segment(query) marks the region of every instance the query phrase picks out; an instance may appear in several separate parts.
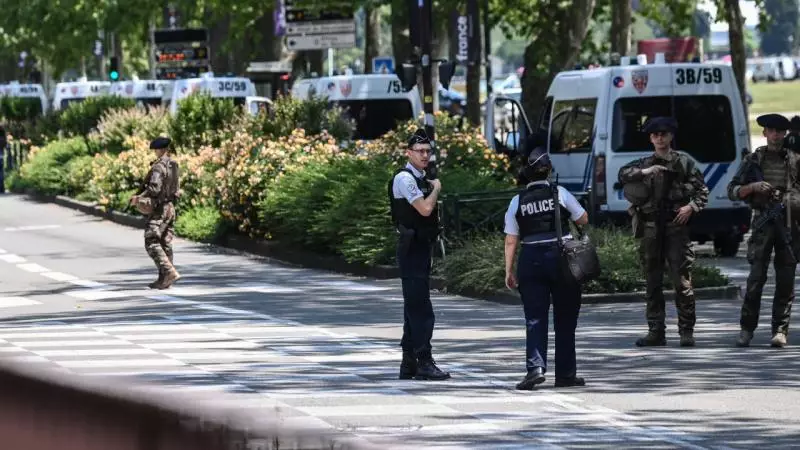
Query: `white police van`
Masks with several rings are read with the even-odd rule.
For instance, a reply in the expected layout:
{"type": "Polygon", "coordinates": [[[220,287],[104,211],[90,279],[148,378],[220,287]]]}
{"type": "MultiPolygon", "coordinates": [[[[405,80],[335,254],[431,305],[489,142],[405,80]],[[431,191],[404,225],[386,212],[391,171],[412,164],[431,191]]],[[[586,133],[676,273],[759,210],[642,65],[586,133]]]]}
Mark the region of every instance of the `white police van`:
{"type": "Polygon", "coordinates": [[[560,72],[550,85],[540,117],[536,122],[529,122],[517,100],[497,95],[488,103],[485,133],[489,144],[498,151],[511,151],[518,140],[497,129],[496,113],[508,114],[504,106],[510,102],[519,120],[512,125],[521,124],[519,130],[523,135],[537,133],[544,138],[560,183],[573,192],[591,192],[597,221],[623,224],[631,222],[627,210],[629,205],[617,183],[619,168],[631,161],[653,153],[648,135],[640,130],[647,119],[656,116],[673,116],[680,125],[672,147],[693,159],[702,173],[710,192],[708,206],[691,221],[692,239],[701,243],[712,240],[718,253],[724,256],[734,256],[750,225],[751,211],[744,202],[729,200],[726,187],[742,162],[742,157],[750,152],[750,141],[740,95],[731,67],[723,64],[681,63],[665,64],[660,53],[653,64],[625,65],[560,72]]]}
{"type": "Polygon", "coordinates": [[[0,85],[0,97],[26,98],[34,104],[35,104],[39,115],[43,115],[47,113],[49,107],[48,103],[48,99],[42,84],[21,84],[17,81],[13,81],[5,85],[0,85]]]}
{"type": "Polygon", "coordinates": [[[81,102],[87,98],[108,95],[110,90],[111,83],[106,81],[90,81],[83,79],[84,80],[69,82],[61,82],[57,84],[54,90],[53,101],[53,106],[54,110],[65,110],[70,103],[81,102]]]}
{"type": "Polygon", "coordinates": [[[165,95],[168,99],[168,106],[172,115],[176,114],[179,102],[195,92],[204,92],[215,98],[221,98],[232,99],[235,104],[243,107],[252,112],[251,103],[270,103],[268,99],[256,96],[256,87],[250,79],[242,77],[215,77],[211,74],[204,74],[202,77],[176,80],[170,89],[165,90],[165,95]]]}
{"type": "Polygon", "coordinates": [[[346,75],[301,79],[295,82],[290,93],[293,97],[304,100],[314,97],[327,98],[330,104],[343,108],[347,116],[355,122],[355,130],[352,140],[372,140],[378,138],[394,128],[400,123],[419,117],[422,111],[422,106],[416,85],[408,91],[404,90],[400,80],[395,74],[364,74],[362,75],[346,75]]]}
{"type": "Polygon", "coordinates": [[[137,106],[158,106],[162,105],[164,92],[168,85],[174,83],[174,81],[166,80],[125,80],[127,81],[116,82],[111,85],[109,94],[132,99],[136,102],[137,106]]]}

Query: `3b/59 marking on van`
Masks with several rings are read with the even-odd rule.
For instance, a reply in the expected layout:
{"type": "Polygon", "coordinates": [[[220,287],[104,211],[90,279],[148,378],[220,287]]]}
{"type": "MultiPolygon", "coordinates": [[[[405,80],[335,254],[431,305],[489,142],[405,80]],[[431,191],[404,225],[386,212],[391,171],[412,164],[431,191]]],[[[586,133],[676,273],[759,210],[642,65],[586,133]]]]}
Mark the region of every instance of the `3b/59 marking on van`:
{"type": "Polygon", "coordinates": [[[718,84],[722,83],[722,70],[719,68],[700,67],[696,68],[680,68],[676,69],[676,82],[678,85],[691,84],[718,84]]]}

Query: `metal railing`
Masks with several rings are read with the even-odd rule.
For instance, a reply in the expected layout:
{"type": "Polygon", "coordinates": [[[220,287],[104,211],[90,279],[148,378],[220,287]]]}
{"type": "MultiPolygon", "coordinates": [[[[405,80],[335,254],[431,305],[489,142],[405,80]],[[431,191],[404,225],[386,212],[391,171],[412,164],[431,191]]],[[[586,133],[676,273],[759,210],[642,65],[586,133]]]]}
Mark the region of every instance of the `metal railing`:
{"type": "MultiPolygon", "coordinates": [[[[444,238],[448,241],[457,240],[463,238],[465,234],[476,231],[491,232],[504,230],[504,215],[512,198],[522,190],[514,189],[512,190],[457,193],[443,195],[439,202],[440,218],[444,231],[444,238]]],[[[571,192],[580,202],[589,215],[589,223],[594,225],[596,199],[591,188],[586,191],[576,192],[571,192]]]]}
{"type": "Polygon", "coordinates": [[[2,153],[3,157],[2,164],[3,162],[3,174],[8,174],[18,168],[27,161],[30,146],[17,141],[11,141],[6,147],[2,153]]]}

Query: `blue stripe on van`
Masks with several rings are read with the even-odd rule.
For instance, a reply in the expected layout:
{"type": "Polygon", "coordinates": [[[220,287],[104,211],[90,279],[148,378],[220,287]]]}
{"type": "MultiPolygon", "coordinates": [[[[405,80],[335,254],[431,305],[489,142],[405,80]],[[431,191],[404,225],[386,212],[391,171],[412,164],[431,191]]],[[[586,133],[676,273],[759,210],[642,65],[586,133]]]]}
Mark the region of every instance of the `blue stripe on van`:
{"type": "Polygon", "coordinates": [[[716,163],[711,163],[704,169],[703,174],[704,178],[706,178],[716,163]]]}
{"type": "Polygon", "coordinates": [[[731,164],[719,164],[713,172],[710,177],[706,177],[706,175],[704,172],[704,178],[706,178],[706,184],[710,192],[714,190],[714,189],[727,171],[731,164]]]}

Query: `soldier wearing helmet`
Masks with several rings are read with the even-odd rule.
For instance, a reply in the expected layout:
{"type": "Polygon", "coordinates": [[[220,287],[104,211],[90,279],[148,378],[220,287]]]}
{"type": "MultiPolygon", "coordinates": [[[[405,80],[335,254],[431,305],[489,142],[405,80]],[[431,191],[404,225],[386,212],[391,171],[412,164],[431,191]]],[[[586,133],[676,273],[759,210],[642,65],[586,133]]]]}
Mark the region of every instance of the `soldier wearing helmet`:
{"type": "MultiPolygon", "coordinates": [[[[560,268],[556,226],[556,208],[560,208],[561,228],[566,233],[569,229],[569,220],[579,225],[588,224],[588,215],[574,196],[561,186],[557,186],[559,201],[555,205],[554,186],[548,182],[552,167],[548,153],[542,146],[527,152],[527,162],[520,172],[520,179],[527,187],[510,201],[505,217],[505,270],[506,286],[510,289],[518,289],[523,304],[526,323],[526,375],[516,388],[520,390],[532,390],[535,386],[544,382],[547,365],[548,314],[552,296],[556,356],[555,387],[585,386],[584,379],[577,376],[575,334],[581,301],[581,285],[566,280],[560,268]],[[521,241],[522,247],[516,272],[513,268],[517,247],[521,241]]],[[[572,239],[572,234],[565,234],[562,239],[572,239]]]]}
{"type": "Polygon", "coordinates": [[[665,303],[663,292],[663,278],[666,260],[669,270],[669,274],[676,291],[676,305],[678,312],[678,326],[681,346],[695,346],[694,329],[696,320],[695,301],[691,280],[691,270],[695,258],[690,237],[688,223],[691,217],[701,211],[707,204],[709,192],[702,174],[690,158],[673,150],[672,144],[677,125],[672,117],[656,117],[647,122],[642,131],[648,133],[655,150],[652,155],[630,162],[620,169],[618,177],[632,206],[630,210],[638,227],[636,237],[640,239],[640,255],[646,274],[646,316],[649,332],[635,342],[637,346],[666,346],[665,303]]]}

